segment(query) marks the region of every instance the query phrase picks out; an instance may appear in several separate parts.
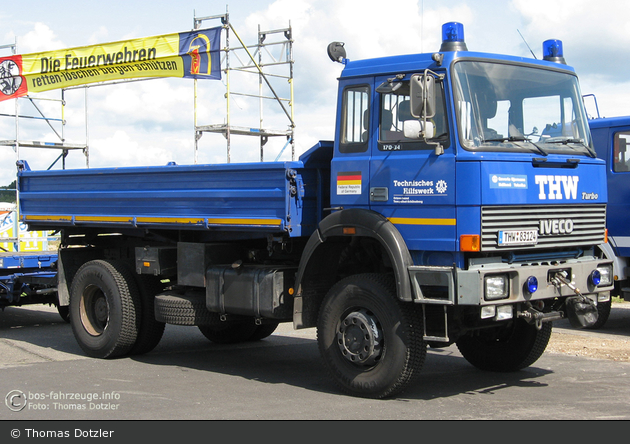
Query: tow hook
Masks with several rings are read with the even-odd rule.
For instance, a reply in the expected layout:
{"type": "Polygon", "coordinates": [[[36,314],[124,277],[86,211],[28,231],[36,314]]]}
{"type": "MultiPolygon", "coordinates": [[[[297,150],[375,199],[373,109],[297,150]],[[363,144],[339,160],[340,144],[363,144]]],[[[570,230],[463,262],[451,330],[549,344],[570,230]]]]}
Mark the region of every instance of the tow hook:
{"type": "Polygon", "coordinates": [[[564,313],[557,311],[549,312],[545,313],[540,311],[535,308],[530,304],[524,311],[517,311],[517,317],[524,319],[527,323],[534,324],[537,330],[541,330],[543,322],[548,322],[556,320],[564,319],[564,313]]]}
{"type": "Polygon", "coordinates": [[[563,284],[575,292],[577,296],[582,296],[581,291],[573,284],[568,280],[567,272],[563,270],[556,273],[549,281],[559,290],[563,284]]]}
{"type": "Polygon", "coordinates": [[[566,271],[558,271],[549,281],[560,291],[560,286],[565,285],[573,291],[575,295],[566,298],[565,303],[566,313],[571,325],[575,328],[584,328],[592,326],[597,322],[598,316],[597,306],[591,299],[583,295],[579,289],[569,280],[566,271]]]}

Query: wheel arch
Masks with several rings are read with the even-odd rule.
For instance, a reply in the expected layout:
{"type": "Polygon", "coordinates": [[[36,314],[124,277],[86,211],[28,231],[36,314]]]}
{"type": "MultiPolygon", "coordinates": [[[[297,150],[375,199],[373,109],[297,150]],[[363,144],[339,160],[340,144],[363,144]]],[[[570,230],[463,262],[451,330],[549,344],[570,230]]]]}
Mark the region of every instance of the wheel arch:
{"type": "Polygon", "coordinates": [[[364,209],[349,209],[335,212],[321,221],[317,229],[308,240],[301,257],[295,283],[294,318],[294,328],[303,328],[315,326],[319,306],[326,293],[337,280],[335,268],[338,264],[329,257],[337,257],[352,239],[371,239],[379,245],[391,265],[398,298],[404,301],[413,301],[412,287],[407,272],[408,267],[413,264],[410,253],[402,236],[396,227],[382,215],[373,211],[364,209]],[[354,234],[344,233],[344,228],[354,228],[354,234]]]}

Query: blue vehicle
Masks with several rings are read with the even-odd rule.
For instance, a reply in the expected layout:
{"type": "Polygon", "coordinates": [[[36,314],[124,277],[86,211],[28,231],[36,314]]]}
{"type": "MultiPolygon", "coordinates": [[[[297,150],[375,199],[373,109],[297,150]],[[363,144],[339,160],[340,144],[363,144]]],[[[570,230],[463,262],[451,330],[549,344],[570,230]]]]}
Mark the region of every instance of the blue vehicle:
{"type": "Polygon", "coordinates": [[[10,306],[20,306],[34,304],[53,304],[57,306],[59,313],[64,320],[68,321],[68,307],[59,305],[57,295],[57,275],[56,270],[57,254],[53,252],[0,252],[0,309],[10,306]]]}
{"type": "MultiPolygon", "coordinates": [[[[630,116],[621,116],[608,118],[597,118],[589,120],[589,124],[598,157],[607,161],[608,202],[607,219],[608,243],[601,246],[604,256],[614,260],[614,282],[615,286],[612,295],[621,297],[630,302],[630,272],[628,268],[630,257],[630,227],[628,223],[628,200],[630,196],[630,151],[628,147],[630,140],[630,116]]],[[[603,326],[609,317],[611,306],[610,301],[599,305],[599,319],[592,328],[598,328],[603,326]]]]}
{"type": "Polygon", "coordinates": [[[57,278],[56,273],[57,251],[48,251],[48,242],[55,238],[46,233],[24,233],[17,224],[17,215],[15,211],[15,204],[4,202],[0,211],[0,241],[5,241],[0,243],[0,310],[4,311],[5,307],[38,304],[56,305],[63,319],[68,321],[68,306],[59,306],[57,295],[57,278]]]}
{"type": "Polygon", "coordinates": [[[195,326],[212,342],[229,343],[264,339],[282,322],[292,322],[295,329],[317,327],[319,348],[326,368],[340,388],[351,395],[378,398],[396,395],[418,379],[428,347],[455,345],[472,365],[490,371],[515,371],[533,364],[545,351],[554,321],[567,317],[576,325],[587,326],[596,321],[598,300],[607,299],[612,289],[612,260],[598,256],[596,247],[605,242],[607,192],[605,162],[596,158],[575,70],[564,64],[560,41],[545,41],[545,61],[467,51],[461,23],[444,24],[442,47],[434,53],[349,61],[343,44],[335,41],[327,49],[332,60],[345,64],[339,80],[335,141],[321,141],[295,161],[214,165],[177,165],[32,172],[25,161],[19,162],[18,182],[22,220],[32,228],[61,231],[58,267],[60,304],[69,306],[71,324],[78,343],[89,357],[106,358],[149,352],[160,340],[166,323],[195,326]],[[559,134],[544,133],[548,125],[562,128],[559,134]]]}

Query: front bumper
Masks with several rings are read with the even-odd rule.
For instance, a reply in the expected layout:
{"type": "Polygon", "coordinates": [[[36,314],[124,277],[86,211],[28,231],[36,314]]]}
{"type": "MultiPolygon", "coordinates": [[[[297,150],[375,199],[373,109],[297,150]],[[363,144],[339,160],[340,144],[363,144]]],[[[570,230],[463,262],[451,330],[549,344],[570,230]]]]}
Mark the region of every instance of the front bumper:
{"type": "Polygon", "coordinates": [[[594,295],[601,292],[610,292],[614,284],[594,286],[588,279],[594,269],[612,264],[611,260],[587,257],[556,262],[549,261],[542,263],[515,263],[509,264],[488,260],[486,264],[481,261],[466,270],[457,269],[453,267],[413,266],[407,268],[412,285],[414,301],[420,303],[472,306],[499,305],[553,299],[577,294],[576,289],[583,295],[594,295]],[[485,276],[505,275],[509,278],[507,297],[488,301],[485,296],[485,276]],[[538,288],[533,294],[525,290],[525,283],[530,276],[534,276],[538,281],[538,288]],[[560,284],[552,278],[559,272],[565,272],[571,285],[560,284]]]}

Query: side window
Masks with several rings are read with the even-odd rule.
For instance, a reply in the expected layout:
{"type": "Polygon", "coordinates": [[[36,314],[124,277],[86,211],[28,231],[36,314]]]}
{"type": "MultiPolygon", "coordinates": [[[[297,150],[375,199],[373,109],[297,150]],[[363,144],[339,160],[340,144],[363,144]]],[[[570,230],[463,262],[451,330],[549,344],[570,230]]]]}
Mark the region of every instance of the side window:
{"type": "Polygon", "coordinates": [[[627,146],[630,139],[630,132],[620,132],[615,134],[614,139],[613,164],[613,172],[626,172],[630,171],[630,153],[627,152],[627,146]]]}
{"type": "Polygon", "coordinates": [[[369,122],[370,118],[369,97],[369,86],[354,86],[344,90],[343,95],[343,106],[341,126],[340,152],[345,153],[355,153],[367,151],[368,147],[369,122]]]}
{"type": "MultiPolygon", "coordinates": [[[[411,115],[409,89],[409,81],[404,81],[392,92],[381,92],[381,103],[379,129],[379,141],[378,148],[382,151],[414,150],[423,149],[433,149],[435,145],[431,145],[421,140],[404,137],[404,129],[405,123],[414,120],[418,120],[411,115]]],[[[439,141],[444,147],[448,147],[448,128],[442,89],[438,87],[436,97],[437,109],[434,117],[428,120],[434,125],[434,137],[430,141],[435,142],[439,141]]]]}

